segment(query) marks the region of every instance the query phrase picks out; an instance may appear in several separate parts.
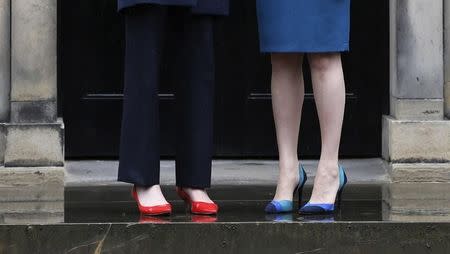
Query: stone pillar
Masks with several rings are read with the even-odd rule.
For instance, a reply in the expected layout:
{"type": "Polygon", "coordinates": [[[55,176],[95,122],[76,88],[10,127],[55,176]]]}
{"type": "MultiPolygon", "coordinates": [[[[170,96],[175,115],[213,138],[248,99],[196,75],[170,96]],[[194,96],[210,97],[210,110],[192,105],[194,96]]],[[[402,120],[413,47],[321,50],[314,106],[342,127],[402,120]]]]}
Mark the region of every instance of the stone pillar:
{"type": "Polygon", "coordinates": [[[10,96],[10,0],[0,0],[0,122],[5,122],[9,121],[9,112],[10,104],[9,100],[10,96]]]}
{"type": "Polygon", "coordinates": [[[445,79],[444,90],[444,113],[447,119],[450,119],[450,2],[448,1],[444,1],[444,66],[445,72],[444,70],[445,76],[444,74],[445,79]]]}
{"type": "Polygon", "coordinates": [[[8,128],[8,135],[5,166],[63,166],[63,149],[62,125],[57,119],[57,105],[56,101],[57,93],[57,9],[56,0],[13,0],[12,4],[11,69],[11,123],[8,128]]]}
{"type": "Polygon", "coordinates": [[[9,121],[10,101],[10,0],[0,0],[0,166],[2,166],[4,162],[4,155],[6,142],[5,131],[4,123],[9,121]]]}
{"type": "Polygon", "coordinates": [[[450,174],[450,121],[444,119],[444,100],[443,87],[444,83],[443,36],[443,0],[390,0],[390,7],[390,89],[391,105],[390,116],[383,116],[383,158],[387,161],[392,182],[386,198],[394,212],[399,212],[403,210],[409,214],[417,212],[416,216],[427,213],[436,214],[436,210],[442,209],[442,204],[450,201],[444,199],[436,190],[450,192],[450,186],[448,174],[450,174]],[[438,184],[440,188],[424,188],[430,184],[434,186],[438,184]],[[429,200],[430,195],[438,198],[435,200],[429,200]],[[412,190],[416,195],[410,195],[412,190]]]}
{"type": "Polygon", "coordinates": [[[6,146],[4,158],[4,169],[0,171],[0,202],[5,203],[0,210],[3,218],[9,218],[16,223],[18,214],[23,213],[26,220],[34,213],[49,215],[44,217],[56,218],[56,221],[61,220],[64,209],[64,130],[62,119],[57,119],[57,0],[11,0],[11,85],[10,108],[10,122],[5,125],[6,146]]]}

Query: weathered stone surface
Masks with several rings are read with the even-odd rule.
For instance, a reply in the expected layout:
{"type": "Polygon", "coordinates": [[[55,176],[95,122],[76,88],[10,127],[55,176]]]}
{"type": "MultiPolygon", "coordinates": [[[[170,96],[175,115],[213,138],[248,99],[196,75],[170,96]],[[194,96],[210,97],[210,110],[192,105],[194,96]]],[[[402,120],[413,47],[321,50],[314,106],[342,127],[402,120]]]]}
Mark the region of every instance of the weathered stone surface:
{"type": "Polygon", "coordinates": [[[450,200],[440,199],[391,199],[390,204],[393,209],[391,209],[397,213],[412,214],[410,213],[419,214],[432,214],[447,215],[450,222],[450,200]]]}
{"type": "Polygon", "coordinates": [[[438,0],[434,1],[424,0],[407,1],[401,0],[390,1],[390,39],[391,95],[397,98],[404,98],[411,99],[416,98],[443,99],[443,88],[442,90],[444,76],[443,71],[443,22],[441,17],[443,16],[443,0],[438,0]]]}
{"type": "Polygon", "coordinates": [[[0,226],[0,252],[15,253],[139,253],[143,250],[151,250],[152,254],[162,253],[167,254],[173,253],[196,254],[205,252],[218,254],[225,253],[237,254],[242,253],[344,253],[353,254],[406,253],[410,254],[435,253],[446,253],[450,247],[450,223],[361,223],[354,222],[332,223],[295,223],[158,223],[86,224],[32,225],[10,225],[0,226]]]}
{"type": "Polygon", "coordinates": [[[445,77],[444,94],[444,99],[445,107],[444,105],[445,113],[446,117],[450,119],[450,2],[448,1],[444,1],[444,73],[445,77]]]}
{"type": "Polygon", "coordinates": [[[12,101],[56,100],[57,92],[57,23],[57,0],[14,0],[12,3],[11,39],[12,43],[11,70],[12,86],[11,97],[12,101]]]}
{"type": "Polygon", "coordinates": [[[415,222],[444,222],[446,223],[450,221],[450,217],[446,214],[411,214],[405,213],[402,211],[389,211],[388,213],[384,214],[383,220],[387,221],[400,222],[404,222],[408,223],[415,222]]]}
{"type": "Polygon", "coordinates": [[[9,109],[10,101],[9,103],[10,93],[10,0],[0,0],[0,122],[4,122],[8,121],[9,117],[9,109]]]}
{"type": "MultiPolygon", "coordinates": [[[[390,134],[391,128],[392,118],[389,116],[383,116],[382,119],[382,135],[381,139],[382,143],[382,149],[381,153],[382,157],[386,162],[388,164],[389,164],[390,158],[390,152],[391,154],[390,148],[391,132],[390,134]]],[[[390,166],[386,164],[387,168],[390,166]]]]}
{"type": "Polygon", "coordinates": [[[383,211],[383,220],[404,221],[445,221],[450,222],[450,182],[443,183],[427,182],[415,182],[413,183],[396,183],[388,184],[383,187],[383,201],[384,206],[383,211]]]}
{"type": "Polygon", "coordinates": [[[417,121],[397,120],[385,115],[383,118],[383,139],[382,151],[383,158],[394,163],[417,163],[421,162],[434,163],[446,163],[450,162],[450,121],[417,121]]]}
{"type": "Polygon", "coordinates": [[[383,199],[388,201],[391,200],[445,200],[450,203],[450,182],[442,183],[428,182],[422,183],[395,183],[389,184],[383,187],[383,199]]]}
{"type": "Polygon", "coordinates": [[[62,123],[58,123],[54,124],[10,124],[6,125],[7,133],[7,137],[5,159],[5,165],[10,167],[19,166],[62,166],[64,163],[64,148],[63,127],[62,123]]]}
{"type": "Polygon", "coordinates": [[[60,223],[64,222],[64,201],[30,201],[22,202],[24,201],[12,202],[1,201],[0,210],[0,224],[41,224],[60,223]]]}
{"type": "Polygon", "coordinates": [[[11,217],[13,213],[14,214],[28,214],[26,215],[36,214],[36,218],[40,214],[56,214],[64,212],[64,200],[58,201],[25,201],[27,202],[19,201],[20,202],[14,201],[11,202],[7,201],[2,201],[0,208],[0,214],[10,214],[11,217]]]}
{"type": "Polygon", "coordinates": [[[45,167],[15,168],[9,168],[7,167],[0,170],[0,202],[19,202],[28,201],[32,202],[53,201],[64,201],[64,167],[45,167]]]}
{"type": "Polygon", "coordinates": [[[390,165],[389,173],[392,182],[450,182],[450,163],[395,163],[390,165]]]}
{"type": "MultiPolygon", "coordinates": [[[[64,212],[38,212],[28,211],[30,212],[18,213],[0,213],[0,224],[13,224],[17,225],[30,224],[41,224],[60,223],[64,222],[64,212]]],[[[62,201],[58,203],[63,205],[62,201]]]]}
{"type": "Polygon", "coordinates": [[[6,146],[6,141],[5,128],[4,124],[0,124],[0,165],[1,167],[4,163],[4,158],[6,146]]]}
{"type": "Polygon", "coordinates": [[[56,101],[28,101],[24,102],[11,102],[11,123],[51,123],[56,122],[57,118],[57,106],[56,101]]]}
{"type": "Polygon", "coordinates": [[[395,119],[400,120],[443,120],[444,116],[443,107],[443,99],[400,99],[391,97],[391,114],[395,119]]]}
{"type": "MultiPolygon", "coordinates": [[[[447,119],[450,119],[450,82],[446,82],[446,84],[444,86],[444,107],[445,115],[447,119]]],[[[449,46],[450,48],[450,45],[449,46]]]]}

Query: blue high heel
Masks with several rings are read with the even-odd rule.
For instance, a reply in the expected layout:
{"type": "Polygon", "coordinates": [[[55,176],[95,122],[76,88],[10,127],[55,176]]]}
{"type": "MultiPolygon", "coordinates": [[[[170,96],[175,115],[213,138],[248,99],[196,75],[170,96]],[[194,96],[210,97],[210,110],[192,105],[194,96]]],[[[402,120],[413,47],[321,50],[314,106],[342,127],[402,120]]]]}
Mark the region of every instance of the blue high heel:
{"type": "MultiPolygon", "coordinates": [[[[299,213],[304,214],[326,214],[333,213],[335,210],[335,204],[313,204],[308,202],[307,204],[302,207],[299,211],[299,213]]],[[[347,177],[344,169],[340,164],[339,167],[339,187],[337,195],[337,202],[338,206],[340,206],[341,200],[341,196],[344,188],[347,182],[347,177]]]]}
{"type": "MultiPolygon", "coordinates": [[[[267,213],[273,214],[278,213],[285,213],[292,212],[293,210],[293,204],[294,202],[290,200],[281,200],[277,201],[273,200],[266,206],[265,211],[267,213]]],[[[301,205],[302,196],[303,188],[307,180],[307,176],[302,164],[299,167],[299,182],[295,190],[294,191],[294,196],[296,191],[298,191],[298,195],[299,205],[301,205]]]]}

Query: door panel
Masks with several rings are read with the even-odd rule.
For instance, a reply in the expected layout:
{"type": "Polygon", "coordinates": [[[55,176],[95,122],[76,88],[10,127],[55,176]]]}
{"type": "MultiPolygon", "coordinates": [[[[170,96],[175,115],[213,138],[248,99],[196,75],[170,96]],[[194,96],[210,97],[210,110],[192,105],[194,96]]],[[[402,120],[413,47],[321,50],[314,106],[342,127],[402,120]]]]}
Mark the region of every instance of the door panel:
{"type": "MultiPolygon", "coordinates": [[[[116,158],[118,152],[122,104],[124,29],[122,16],[117,13],[115,0],[59,0],[59,69],[60,109],[66,125],[66,153],[68,157],[116,158]]],[[[215,121],[215,157],[240,158],[274,158],[277,152],[270,93],[270,60],[268,55],[259,53],[255,5],[254,0],[232,0],[230,17],[217,20],[215,37],[216,41],[217,69],[215,121]]],[[[341,149],[341,155],[347,157],[371,157],[380,155],[381,139],[381,114],[388,112],[389,48],[388,0],[379,1],[361,0],[352,2],[351,52],[343,54],[343,59],[347,90],[347,102],[341,149]]],[[[320,150],[320,131],[312,91],[308,64],[305,60],[304,68],[306,84],[306,95],[300,135],[299,152],[303,157],[318,157],[320,150]]],[[[174,114],[175,90],[165,77],[160,88],[162,156],[173,156],[176,132],[174,114]]]]}

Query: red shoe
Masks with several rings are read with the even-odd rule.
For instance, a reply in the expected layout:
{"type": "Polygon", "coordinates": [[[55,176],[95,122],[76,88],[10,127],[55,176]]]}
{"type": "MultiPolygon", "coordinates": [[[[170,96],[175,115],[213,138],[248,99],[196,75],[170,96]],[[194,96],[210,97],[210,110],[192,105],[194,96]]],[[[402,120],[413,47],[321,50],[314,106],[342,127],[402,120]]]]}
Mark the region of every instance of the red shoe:
{"type": "Polygon", "coordinates": [[[132,195],[136,202],[137,202],[140,213],[144,215],[156,216],[159,215],[167,215],[171,214],[172,210],[172,208],[170,204],[161,205],[155,206],[142,206],[140,202],[137,193],[135,185],[132,190],[132,195]]]}
{"type": "Polygon", "coordinates": [[[218,213],[219,207],[214,203],[198,202],[192,201],[189,195],[181,188],[177,187],[177,192],[180,197],[181,198],[187,203],[190,205],[191,213],[195,214],[204,215],[213,215],[218,213]]]}

